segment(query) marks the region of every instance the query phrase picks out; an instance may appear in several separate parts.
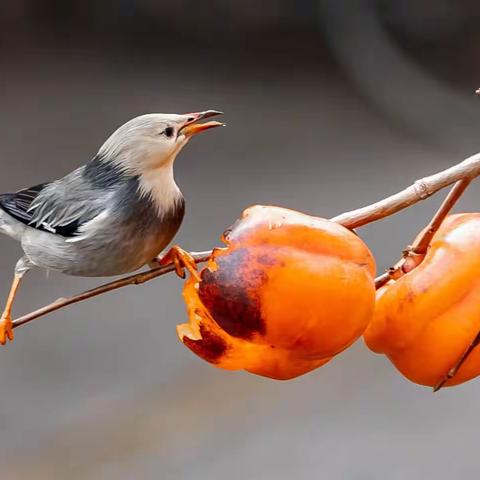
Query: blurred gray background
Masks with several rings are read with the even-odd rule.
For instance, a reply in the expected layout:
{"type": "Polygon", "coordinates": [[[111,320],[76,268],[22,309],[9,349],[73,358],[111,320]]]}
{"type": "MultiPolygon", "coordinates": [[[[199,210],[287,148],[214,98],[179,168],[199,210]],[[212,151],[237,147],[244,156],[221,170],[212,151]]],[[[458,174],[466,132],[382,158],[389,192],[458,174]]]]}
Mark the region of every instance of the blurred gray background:
{"type": "MultiPolygon", "coordinates": [[[[148,112],[185,112],[211,108],[223,109],[228,127],[194,139],[176,162],[176,177],[187,199],[187,217],[177,240],[184,248],[199,250],[217,245],[219,236],[249,204],[276,204],[328,217],[392,194],[418,178],[445,168],[479,150],[480,100],[472,93],[480,84],[480,4],[472,0],[339,1],[335,0],[172,0],[2,0],[0,7],[0,191],[11,191],[58,177],[90,159],[112,130],[133,116],[148,112]]],[[[253,480],[288,479],[371,480],[472,478],[479,475],[478,448],[480,441],[480,383],[476,381],[435,394],[402,378],[385,358],[369,353],[361,341],[323,368],[290,382],[277,382],[243,373],[219,371],[197,358],[176,340],[175,326],[186,319],[179,280],[172,275],[139,287],[131,287],[61,311],[17,330],[15,343],[0,350],[0,479],[206,479],[253,480]]],[[[443,195],[359,231],[377,256],[379,272],[389,266],[431,216],[443,195]]],[[[102,281],[33,272],[26,280],[14,312],[18,316],[57,298],[95,286],[102,281]]],[[[0,238],[1,297],[6,294],[20,249],[14,241],[0,238]]],[[[474,184],[457,209],[478,210],[480,192],[474,184]]]]}

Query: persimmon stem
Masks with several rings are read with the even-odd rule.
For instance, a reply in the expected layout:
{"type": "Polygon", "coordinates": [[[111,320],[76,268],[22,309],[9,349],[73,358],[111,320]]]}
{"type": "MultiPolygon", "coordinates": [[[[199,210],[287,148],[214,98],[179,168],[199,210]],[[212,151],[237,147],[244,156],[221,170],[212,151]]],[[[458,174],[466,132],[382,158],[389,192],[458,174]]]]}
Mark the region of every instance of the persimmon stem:
{"type": "MultiPolygon", "coordinates": [[[[434,175],[418,180],[404,190],[368,206],[344,213],[333,218],[331,220],[341,224],[350,229],[356,228],[392,215],[419,202],[428,198],[440,190],[460,180],[468,179],[470,180],[480,175],[480,153],[466,159],[460,163],[434,175]]],[[[13,329],[18,327],[62,308],[129,285],[139,285],[175,270],[174,265],[168,265],[137,274],[136,274],[111,282],[96,288],[71,297],[59,299],[37,310],[16,319],[13,323],[13,329]]],[[[192,253],[196,263],[206,262],[211,252],[192,253]]]]}
{"type": "Polygon", "coordinates": [[[377,290],[384,285],[391,279],[397,279],[407,272],[412,270],[422,262],[433,238],[436,233],[445,219],[471,182],[472,178],[466,178],[456,182],[424,231],[422,235],[417,238],[413,244],[404,250],[402,258],[393,266],[389,268],[386,272],[375,279],[375,284],[377,290]]]}

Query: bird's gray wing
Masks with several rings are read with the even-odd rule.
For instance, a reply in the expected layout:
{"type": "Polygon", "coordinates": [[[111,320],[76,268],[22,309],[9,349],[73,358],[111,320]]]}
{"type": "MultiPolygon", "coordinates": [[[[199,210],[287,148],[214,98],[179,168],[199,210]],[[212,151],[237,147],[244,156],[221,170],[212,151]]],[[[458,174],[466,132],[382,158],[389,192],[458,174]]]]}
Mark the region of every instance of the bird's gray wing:
{"type": "Polygon", "coordinates": [[[11,194],[0,195],[0,207],[14,218],[32,227],[67,237],[76,237],[85,225],[99,215],[105,212],[108,203],[107,192],[103,194],[97,190],[93,191],[83,179],[82,174],[82,169],[73,172],[62,179],[51,183],[43,184],[11,194]]]}
{"type": "Polygon", "coordinates": [[[13,193],[0,194],[0,207],[7,213],[14,218],[22,222],[27,224],[31,221],[32,215],[28,210],[32,201],[47,184],[42,184],[13,193]]]}

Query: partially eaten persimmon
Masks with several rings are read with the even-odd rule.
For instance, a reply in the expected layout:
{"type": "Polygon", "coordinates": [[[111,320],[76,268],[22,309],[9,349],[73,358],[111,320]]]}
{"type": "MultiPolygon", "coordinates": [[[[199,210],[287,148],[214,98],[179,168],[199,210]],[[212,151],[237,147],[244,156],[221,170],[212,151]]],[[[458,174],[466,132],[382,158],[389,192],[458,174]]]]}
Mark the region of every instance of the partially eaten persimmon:
{"type": "Polygon", "coordinates": [[[239,221],[224,234],[225,248],[216,249],[198,277],[193,276],[185,283],[184,294],[190,321],[176,327],[181,341],[203,359],[219,367],[233,370],[240,369],[276,379],[288,379],[296,377],[323,365],[361,336],[372,317],[375,298],[374,278],[375,272],[375,261],[367,246],[353,232],[334,222],[278,207],[255,206],[246,210],[239,221]]]}
{"type": "MultiPolygon", "coordinates": [[[[364,336],[367,346],[375,352],[385,354],[403,375],[412,381],[422,385],[439,387],[467,351],[480,330],[480,213],[454,215],[447,217],[433,239],[423,262],[412,271],[382,287],[378,292],[374,317],[364,336]]],[[[480,349],[475,347],[453,378],[445,382],[446,386],[456,385],[480,375],[480,349]]]]}

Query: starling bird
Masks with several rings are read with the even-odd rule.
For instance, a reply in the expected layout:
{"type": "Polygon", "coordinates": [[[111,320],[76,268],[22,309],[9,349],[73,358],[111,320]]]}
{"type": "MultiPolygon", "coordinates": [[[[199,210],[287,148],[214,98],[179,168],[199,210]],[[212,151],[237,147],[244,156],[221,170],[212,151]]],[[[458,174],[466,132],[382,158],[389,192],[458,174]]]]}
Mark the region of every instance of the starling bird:
{"type": "Polygon", "coordinates": [[[14,300],[24,273],[35,267],[57,271],[70,275],[90,277],[118,275],[134,271],[154,260],[170,242],[180,227],[185,211],[184,199],[174,180],[173,166],[176,156],[194,134],[223,124],[215,121],[197,122],[222,113],[212,110],[181,115],[173,114],[148,114],[130,120],[111,135],[90,162],[60,179],[19,191],[0,195],[0,232],[20,241],[24,254],[16,264],[14,278],[4,311],[0,319],[0,345],[13,340],[11,313],[14,300]]]}

